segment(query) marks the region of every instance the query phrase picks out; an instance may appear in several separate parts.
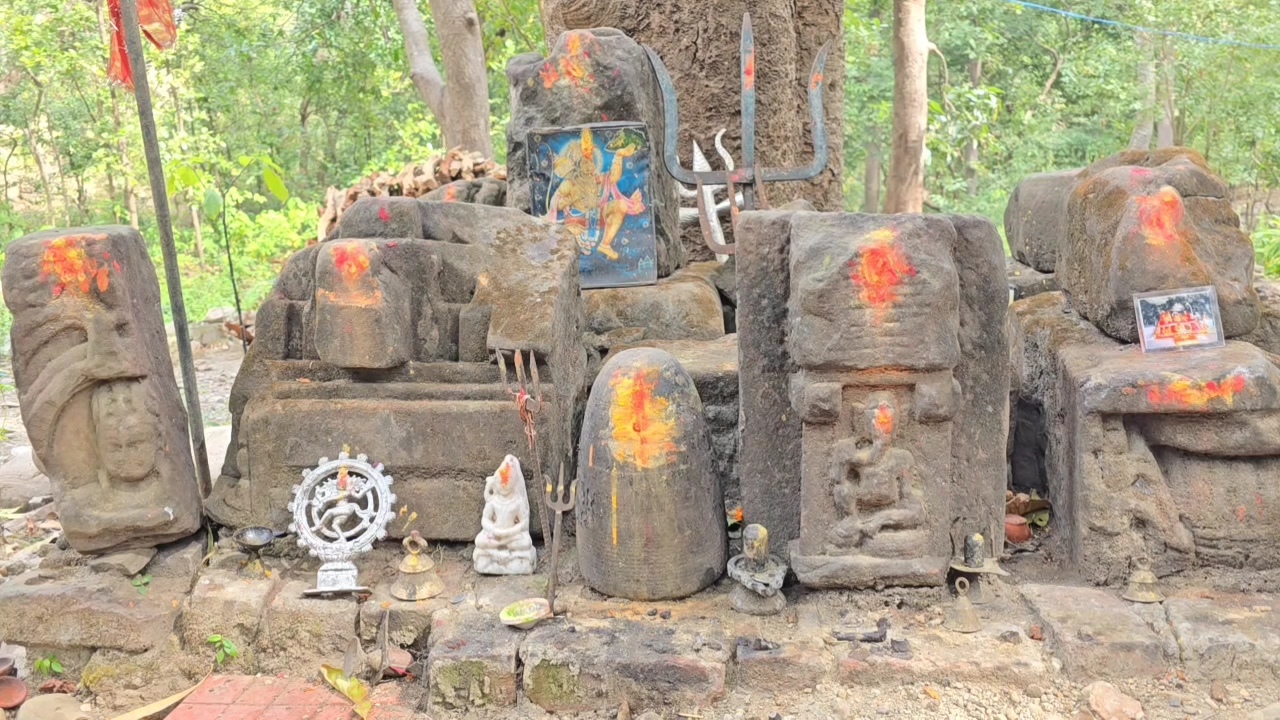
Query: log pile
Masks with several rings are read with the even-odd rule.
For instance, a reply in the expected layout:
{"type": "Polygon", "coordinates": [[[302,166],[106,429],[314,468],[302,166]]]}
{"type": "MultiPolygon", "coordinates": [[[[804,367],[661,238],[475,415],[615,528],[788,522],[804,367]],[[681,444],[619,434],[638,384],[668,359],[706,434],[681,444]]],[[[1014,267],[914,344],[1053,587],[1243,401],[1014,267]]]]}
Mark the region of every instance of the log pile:
{"type": "Polygon", "coordinates": [[[453,181],[483,178],[506,180],[506,167],[478,153],[455,148],[442,156],[437,156],[420,163],[411,163],[398,173],[381,171],[363,178],[349,188],[341,189],[331,186],[327,189],[324,206],[318,224],[317,241],[321,241],[330,234],[347,208],[363,197],[395,196],[420,197],[453,181]]]}

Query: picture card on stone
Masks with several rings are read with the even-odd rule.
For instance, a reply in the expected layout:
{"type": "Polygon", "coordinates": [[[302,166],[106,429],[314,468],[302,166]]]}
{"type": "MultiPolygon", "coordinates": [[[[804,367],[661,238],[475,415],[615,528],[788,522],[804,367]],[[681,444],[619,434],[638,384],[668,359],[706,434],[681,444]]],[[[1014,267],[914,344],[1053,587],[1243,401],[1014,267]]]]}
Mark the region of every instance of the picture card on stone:
{"type": "Polygon", "coordinates": [[[1134,302],[1143,352],[1148,352],[1203,347],[1219,347],[1225,344],[1217,295],[1214,286],[1183,288],[1134,294],[1134,302]]]}
{"type": "Polygon", "coordinates": [[[531,213],[565,225],[576,239],[580,254],[581,285],[582,289],[656,284],[657,278],[655,225],[649,184],[651,144],[644,123],[611,122],[531,131],[528,138],[531,185],[531,213]]]}

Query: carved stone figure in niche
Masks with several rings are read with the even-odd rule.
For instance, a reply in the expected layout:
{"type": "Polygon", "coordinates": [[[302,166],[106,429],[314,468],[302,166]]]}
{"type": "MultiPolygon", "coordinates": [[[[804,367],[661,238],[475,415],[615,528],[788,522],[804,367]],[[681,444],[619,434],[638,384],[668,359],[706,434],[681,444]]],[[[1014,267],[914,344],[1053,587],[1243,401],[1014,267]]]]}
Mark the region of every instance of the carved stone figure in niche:
{"type": "Polygon", "coordinates": [[[532,574],[536,565],[536,553],[529,530],[529,504],[523,475],[518,459],[508,454],[495,474],[487,478],[485,490],[485,506],[481,522],[483,530],[476,536],[473,560],[476,572],[483,574],[532,574]]]}
{"type": "Polygon", "coordinates": [[[202,503],[194,475],[185,415],[178,396],[160,312],[159,284],[140,235],[128,227],[106,227],[51,231],[23,237],[9,246],[3,274],[4,300],[14,316],[12,332],[15,376],[23,418],[39,466],[51,478],[64,531],[70,546],[84,553],[131,546],[151,546],[188,535],[199,529],[202,503]]]}
{"type": "MultiPolygon", "coordinates": [[[[838,441],[833,448],[834,485],[833,494],[840,518],[830,535],[829,546],[832,551],[861,547],[884,531],[907,532],[922,526],[925,521],[924,500],[911,475],[916,461],[910,451],[892,446],[898,413],[891,392],[881,392],[870,395],[862,419],[866,424],[865,433],[838,441]]],[[[921,532],[919,537],[902,538],[914,543],[924,539],[921,532]]]]}

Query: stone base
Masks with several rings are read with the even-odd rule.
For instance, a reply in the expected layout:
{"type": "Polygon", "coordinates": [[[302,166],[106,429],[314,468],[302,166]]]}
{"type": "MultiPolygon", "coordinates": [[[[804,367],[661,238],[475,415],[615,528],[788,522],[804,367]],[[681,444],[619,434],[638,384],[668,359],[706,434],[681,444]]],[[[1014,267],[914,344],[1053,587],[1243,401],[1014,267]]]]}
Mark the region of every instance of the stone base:
{"type": "Polygon", "coordinates": [[[774,615],[782,611],[787,605],[786,596],[780,592],[768,597],[762,596],[741,585],[735,584],[729,595],[730,603],[734,610],[749,615],[763,616],[774,615]]]}
{"type": "Polygon", "coordinates": [[[844,588],[855,589],[892,586],[942,586],[945,582],[949,558],[941,557],[910,559],[888,559],[860,556],[834,556],[820,555],[808,556],[800,554],[797,543],[792,543],[790,564],[798,579],[807,586],[815,588],[844,588]]]}
{"type": "Polygon", "coordinates": [[[1013,291],[1015,301],[1043,293],[1056,291],[1060,289],[1054,273],[1045,273],[1023,264],[1012,258],[1006,257],[1006,276],[1008,284],[1013,291]]]}
{"type": "Polygon", "coordinates": [[[1093,678],[1149,678],[1158,676],[1177,663],[1177,657],[1167,658],[1160,638],[1131,604],[1105,590],[1053,585],[1029,585],[1022,588],[1023,595],[1043,621],[1047,640],[1070,677],[1083,680],[1093,678]]]}
{"type": "Polygon", "coordinates": [[[588,327],[592,333],[603,334],[622,328],[643,327],[646,340],[713,340],[726,334],[719,291],[708,277],[721,266],[717,262],[694,264],[658,281],[656,285],[616,288],[587,289],[582,292],[587,308],[588,327]]]}

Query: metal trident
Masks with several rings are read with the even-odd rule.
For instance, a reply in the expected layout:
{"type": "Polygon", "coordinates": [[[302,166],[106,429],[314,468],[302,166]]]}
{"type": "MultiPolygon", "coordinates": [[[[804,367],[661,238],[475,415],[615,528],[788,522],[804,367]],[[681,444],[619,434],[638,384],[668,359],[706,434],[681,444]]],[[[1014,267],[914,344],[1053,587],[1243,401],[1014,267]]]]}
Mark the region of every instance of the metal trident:
{"type": "Polygon", "coordinates": [[[742,186],[742,209],[755,210],[757,193],[763,200],[763,182],[799,181],[816,177],[825,168],[828,158],[828,144],[824,119],[822,82],[830,43],[824,44],[814,59],[808,86],[808,97],[815,157],[809,165],[797,168],[761,169],[755,155],[756,106],[756,58],[753,31],[749,14],[744,14],[741,37],[741,77],[742,161],[737,168],[723,171],[689,170],[681,166],[678,156],[679,115],[675,88],[662,60],[650,47],[645,47],[656,74],[663,98],[665,121],[665,142],[664,159],[668,172],[680,183],[696,186],[699,215],[705,241],[715,253],[726,255],[735,253],[734,246],[721,243],[711,229],[714,222],[718,229],[719,219],[714,207],[708,207],[704,186],[727,186],[732,226],[736,229],[739,209],[735,200],[737,184],[742,186]]]}
{"type": "Polygon", "coordinates": [[[563,514],[573,509],[576,503],[577,479],[573,480],[566,494],[564,468],[563,461],[560,465],[558,485],[554,488],[548,480],[545,487],[545,501],[546,507],[555,512],[554,532],[551,553],[550,574],[547,595],[547,599],[553,615],[555,611],[554,601],[558,579],[558,559],[562,529],[563,514]]]}
{"type": "MultiPolygon", "coordinates": [[[[536,354],[531,349],[529,365],[533,391],[531,395],[525,376],[522,351],[516,350],[514,354],[515,371],[517,378],[517,389],[513,390],[508,385],[508,375],[504,351],[499,350],[496,354],[498,359],[501,381],[508,394],[514,397],[529,446],[533,453],[535,466],[532,474],[526,477],[526,488],[528,496],[532,498],[537,496],[533,490],[544,484],[539,447],[537,443],[536,414],[542,410],[544,404],[537,367],[536,354]]],[[[550,524],[546,506],[539,514],[541,530],[546,544],[551,544],[550,524]]]]}

